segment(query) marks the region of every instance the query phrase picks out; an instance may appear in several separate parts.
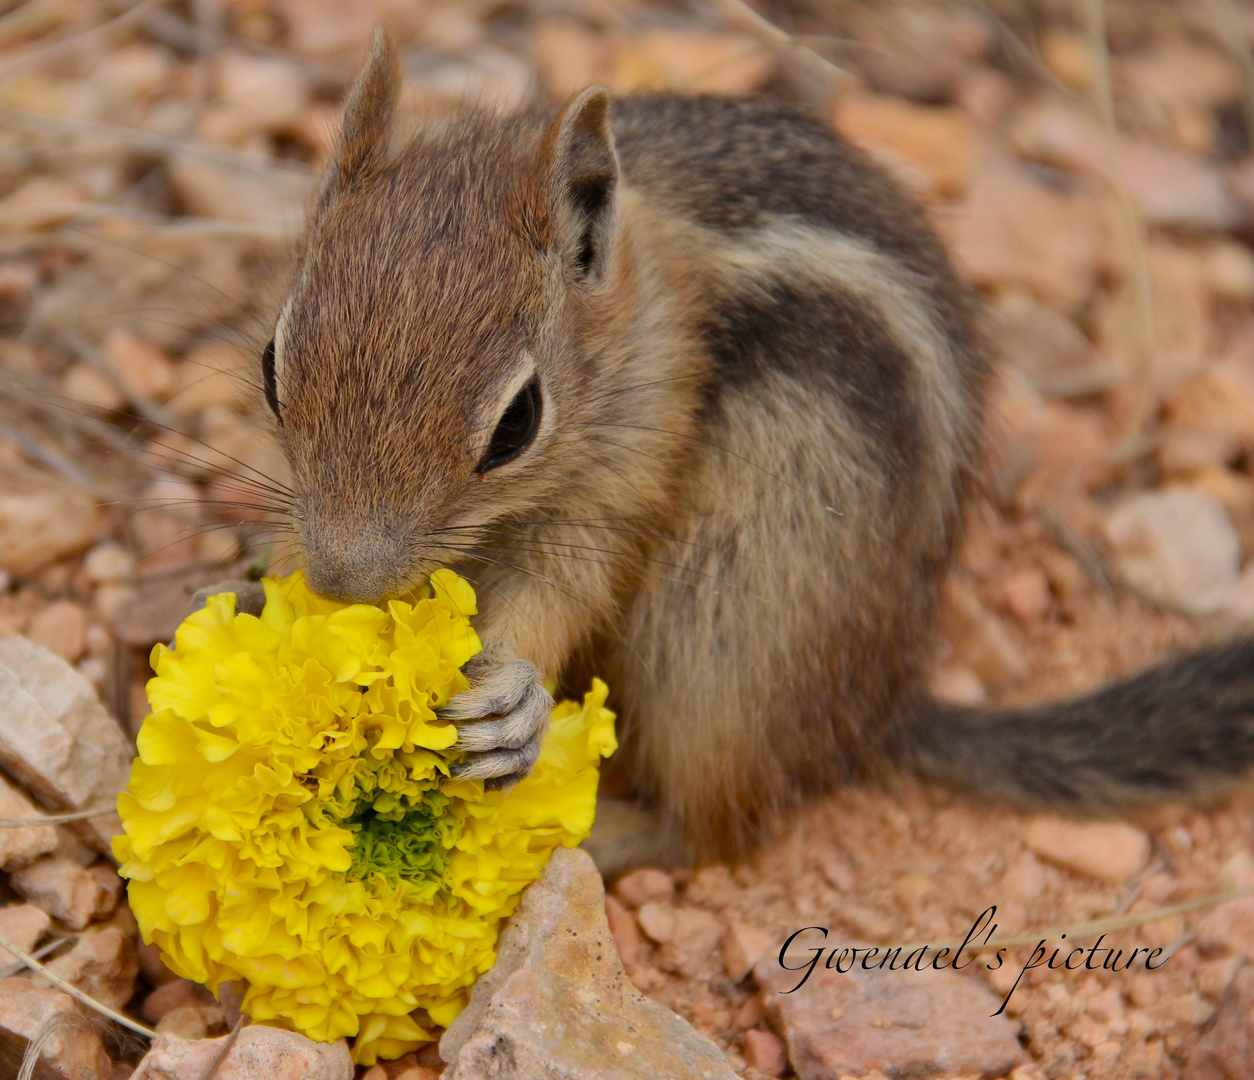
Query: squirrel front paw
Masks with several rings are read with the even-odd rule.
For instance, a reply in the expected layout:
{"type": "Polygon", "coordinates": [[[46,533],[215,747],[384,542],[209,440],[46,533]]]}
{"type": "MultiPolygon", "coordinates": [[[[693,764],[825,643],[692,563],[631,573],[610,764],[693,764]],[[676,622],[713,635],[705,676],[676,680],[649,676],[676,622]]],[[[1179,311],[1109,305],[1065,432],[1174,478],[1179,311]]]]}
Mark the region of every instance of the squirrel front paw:
{"type": "Polygon", "coordinates": [[[228,592],[235,594],[236,600],[235,607],[236,613],[259,616],[265,604],[264,588],[260,582],[237,579],[230,579],[197,590],[191,597],[191,611],[198,611],[204,608],[209,597],[228,592]]]}
{"type": "Polygon", "coordinates": [[[470,688],[458,695],[440,712],[440,717],[459,723],[459,736],[454,748],[468,751],[472,756],[452,770],[457,778],[483,778],[488,789],[507,788],[528,775],[537,760],[554,703],[537,668],[528,661],[512,658],[484,657],[481,653],[466,665],[465,671],[471,683],[470,688]]]}

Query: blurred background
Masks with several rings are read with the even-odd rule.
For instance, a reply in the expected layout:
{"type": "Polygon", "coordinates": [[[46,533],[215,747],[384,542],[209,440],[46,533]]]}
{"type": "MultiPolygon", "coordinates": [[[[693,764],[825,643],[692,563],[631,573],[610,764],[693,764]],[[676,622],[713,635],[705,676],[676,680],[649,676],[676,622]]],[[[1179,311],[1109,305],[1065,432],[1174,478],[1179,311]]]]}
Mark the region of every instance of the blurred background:
{"type": "MultiPolygon", "coordinates": [[[[922,201],[984,302],[987,334],[1002,358],[990,452],[968,538],[947,584],[933,689],[962,702],[1029,700],[1085,687],[1254,620],[1254,53],[1254,3],[1220,0],[994,0],[989,3],[773,0],[670,3],[636,0],[0,0],[0,637],[23,633],[76,665],[130,732],[143,717],[148,648],[171,635],[194,590],[221,578],[290,564],[283,526],[266,515],[267,479],[282,475],[255,383],[285,267],[374,24],[385,23],[402,45],[406,102],[432,108],[469,98],[503,112],[555,104],[585,86],[778,96],[818,115],[870,153],[922,201]]],[[[1226,981],[1179,987],[1201,1005],[1149,1028],[1069,1029],[1048,1001],[1024,1015],[1049,1075],[1160,1075],[1186,1052],[1226,981]]],[[[1254,882],[1247,819],[1195,827],[1169,897],[1199,887],[1222,866],[1254,882]]],[[[858,878],[877,923],[846,923],[870,938],[926,927],[921,895],[858,878]]],[[[1022,904],[1021,918],[1082,917],[1116,901],[1114,892],[1073,887],[1062,877],[1022,904]]],[[[731,992],[700,1009],[697,982],[681,971],[650,988],[710,1030],[731,1031],[731,992]]],[[[939,933],[966,917],[962,870],[929,910],[939,933]]],[[[823,870],[834,896],[857,870],[823,870]]],[[[771,873],[820,872],[800,855],[771,873]]],[[[746,890],[737,902],[764,910],[772,899],[746,890]]],[[[909,858],[908,821],[890,841],[909,858]]],[[[734,1056],[744,1039],[719,1036],[734,1056]]],[[[797,912],[774,908],[781,927],[797,912]]]]}

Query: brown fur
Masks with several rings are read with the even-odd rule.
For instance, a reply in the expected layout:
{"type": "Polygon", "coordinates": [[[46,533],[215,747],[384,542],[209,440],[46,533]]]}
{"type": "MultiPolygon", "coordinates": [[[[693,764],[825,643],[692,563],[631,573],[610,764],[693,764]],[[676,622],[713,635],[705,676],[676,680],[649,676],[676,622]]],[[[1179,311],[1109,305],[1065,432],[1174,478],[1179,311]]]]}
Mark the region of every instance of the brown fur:
{"type": "MultiPolygon", "coordinates": [[[[339,598],[370,601],[406,589],[439,564],[455,565],[480,592],[485,686],[521,659],[578,693],[591,671],[608,677],[621,718],[622,762],[633,797],[655,814],[647,835],[653,857],[668,845],[692,857],[741,855],[805,796],[879,767],[886,749],[932,773],[944,773],[944,739],[919,737],[928,720],[915,688],[928,652],[939,578],[952,551],[980,437],[988,366],[973,329],[970,304],[924,218],[864,157],[817,124],[769,102],[643,97],[614,103],[598,88],[579,95],[557,116],[502,119],[473,110],[420,120],[405,146],[389,146],[396,63],[382,38],[351,96],[345,127],[276,336],[278,417],[296,488],[294,511],[312,587],[339,598]],[[544,402],[535,440],[509,464],[481,471],[496,422],[534,371],[544,402]]],[[[611,865],[643,850],[605,851],[611,865]]]]}

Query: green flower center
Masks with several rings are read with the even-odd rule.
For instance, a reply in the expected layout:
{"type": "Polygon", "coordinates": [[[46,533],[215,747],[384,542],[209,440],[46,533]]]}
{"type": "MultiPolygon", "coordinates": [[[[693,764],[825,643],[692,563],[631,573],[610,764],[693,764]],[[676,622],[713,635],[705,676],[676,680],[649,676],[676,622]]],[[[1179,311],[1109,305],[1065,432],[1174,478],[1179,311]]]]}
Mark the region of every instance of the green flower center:
{"type": "Polygon", "coordinates": [[[448,798],[437,791],[423,793],[421,800],[398,816],[395,808],[382,817],[376,805],[365,804],[341,824],[355,834],[351,850],[352,864],[345,876],[350,880],[364,880],[379,873],[391,883],[402,882],[436,888],[443,879],[449,851],[461,832],[461,820],[446,813],[448,798]]]}

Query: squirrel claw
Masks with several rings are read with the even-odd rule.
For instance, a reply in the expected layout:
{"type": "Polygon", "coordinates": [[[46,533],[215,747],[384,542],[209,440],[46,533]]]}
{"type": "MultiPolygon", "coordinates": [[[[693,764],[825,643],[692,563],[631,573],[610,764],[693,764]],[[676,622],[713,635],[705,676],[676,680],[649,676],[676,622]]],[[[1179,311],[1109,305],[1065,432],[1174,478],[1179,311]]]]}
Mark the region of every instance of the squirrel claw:
{"type": "Polygon", "coordinates": [[[469,752],[472,756],[454,768],[453,774],[460,778],[483,778],[491,789],[507,788],[528,775],[537,759],[553,705],[553,699],[544,686],[538,668],[521,659],[501,660],[475,658],[466,668],[472,686],[454,698],[439,714],[455,722],[470,721],[461,726],[455,748],[469,752]]]}

